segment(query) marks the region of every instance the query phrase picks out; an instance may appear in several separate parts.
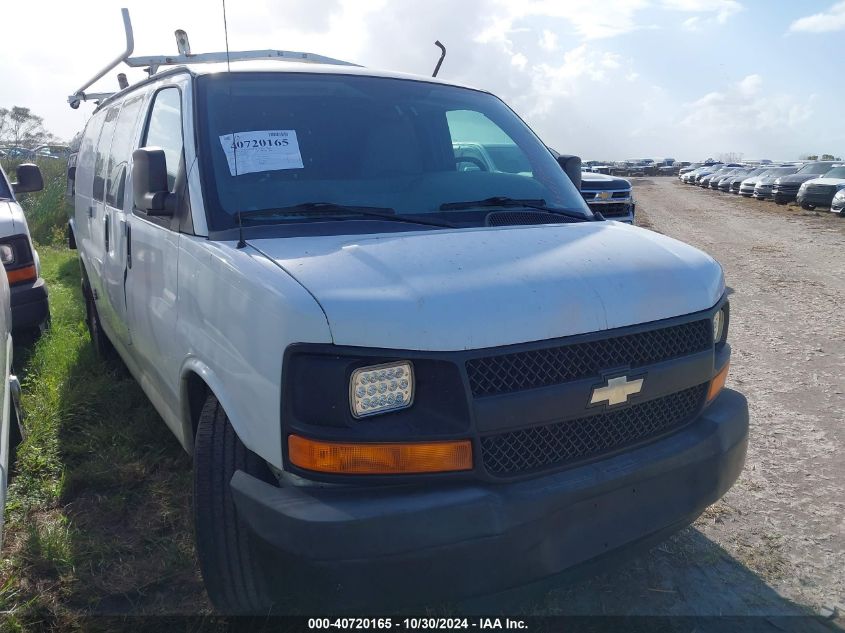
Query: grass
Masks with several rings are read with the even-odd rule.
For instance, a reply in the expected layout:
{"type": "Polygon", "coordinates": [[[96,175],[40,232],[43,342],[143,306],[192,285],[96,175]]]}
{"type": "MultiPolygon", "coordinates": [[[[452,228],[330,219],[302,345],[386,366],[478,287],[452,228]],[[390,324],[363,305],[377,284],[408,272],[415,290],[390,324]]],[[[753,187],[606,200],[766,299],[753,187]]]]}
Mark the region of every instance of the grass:
{"type": "Polygon", "coordinates": [[[119,366],[105,365],[94,356],[84,321],[84,308],[79,287],[79,265],[74,251],[52,247],[40,248],[44,276],[50,291],[52,326],[30,349],[16,349],[16,370],[22,379],[26,438],[18,449],[6,512],[6,532],[0,572],[0,631],[83,630],[85,616],[92,614],[123,614],[200,613],[209,611],[194,555],[190,507],[191,463],[133,379],[119,366]]]}

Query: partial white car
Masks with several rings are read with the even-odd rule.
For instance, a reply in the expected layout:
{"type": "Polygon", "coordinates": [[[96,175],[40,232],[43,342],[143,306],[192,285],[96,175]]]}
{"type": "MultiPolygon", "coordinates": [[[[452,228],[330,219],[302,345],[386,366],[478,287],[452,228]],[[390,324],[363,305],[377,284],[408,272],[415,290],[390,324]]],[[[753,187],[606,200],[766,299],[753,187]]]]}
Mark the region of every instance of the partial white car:
{"type": "Polygon", "coordinates": [[[834,213],[838,213],[841,217],[845,217],[845,189],[840,189],[836,194],[833,199],[831,205],[830,211],[834,213]]]}
{"type": "Polygon", "coordinates": [[[18,380],[12,373],[12,339],[11,328],[12,320],[10,306],[10,290],[5,272],[0,269],[0,365],[4,369],[2,389],[0,389],[0,438],[0,546],[2,548],[4,512],[7,491],[8,471],[13,462],[14,449],[22,437],[19,422],[21,418],[20,409],[20,386],[18,380]]]}
{"type": "Polygon", "coordinates": [[[12,317],[12,326],[15,331],[41,331],[49,321],[48,293],[45,282],[41,277],[39,257],[31,238],[26,218],[17,198],[17,194],[35,192],[43,189],[42,175],[37,165],[25,163],[16,167],[16,181],[10,182],[4,170],[0,166],[0,257],[8,279],[12,317]]]}

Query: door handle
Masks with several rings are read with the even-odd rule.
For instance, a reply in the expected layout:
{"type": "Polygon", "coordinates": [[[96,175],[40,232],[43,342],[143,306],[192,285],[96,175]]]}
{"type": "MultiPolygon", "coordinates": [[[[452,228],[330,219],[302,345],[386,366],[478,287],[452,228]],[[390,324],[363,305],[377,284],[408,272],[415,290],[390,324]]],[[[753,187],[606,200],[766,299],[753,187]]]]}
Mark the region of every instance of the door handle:
{"type": "Polygon", "coordinates": [[[126,250],[127,266],[130,270],[132,267],[132,259],[131,236],[131,225],[127,222],[125,226],[126,244],[126,250]]]}
{"type": "Polygon", "coordinates": [[[104,238],[105,250],[107,254],[110,249],[110,214],[106,213],[104,216],[104,238]]]}

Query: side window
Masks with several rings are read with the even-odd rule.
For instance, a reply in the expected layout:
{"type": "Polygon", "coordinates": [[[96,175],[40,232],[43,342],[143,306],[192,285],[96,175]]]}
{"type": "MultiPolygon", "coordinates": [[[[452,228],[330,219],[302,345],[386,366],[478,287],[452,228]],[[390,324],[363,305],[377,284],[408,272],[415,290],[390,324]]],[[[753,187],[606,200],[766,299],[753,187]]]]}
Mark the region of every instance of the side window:
{"type": "Polygon", "coordinates": [[[532,176],[532,170],[529,159],[509,135],[496,124],[480,112],[463,110],[455,110],[445,113],[452,141],[457,171],[492,171],[532,176]]]}
{"type": "Polygon", "coordinates": [[[179,90],[175,88],[166,88],[156,93],[151,109],[143,146],[148,147],[153,146],[160,147],[164,152],[166,158],[169,190],[173,192],[177,173],[182,156],[183,146],[181,108],[181,96],[179,90]]]}
{"type": "Polygon", "coordinates": [[[119,106],[112,106],[106,112],[100,135],[97,144],[96,149],[94,169],[93,194],[94,199],[100,201],[104,201],[105,187],[106,169],[109,150],[119,110],[119,106]]]}
{"type": "Polygon", "coordinates": [[[138,95],[125,101],[118,116],[108,161],[106,189],[106,203],[110,206],[119,208],[123,207],[127,168],[136,139],[135,134],[137,119],[143,100],[143,95],[138,95]]]}

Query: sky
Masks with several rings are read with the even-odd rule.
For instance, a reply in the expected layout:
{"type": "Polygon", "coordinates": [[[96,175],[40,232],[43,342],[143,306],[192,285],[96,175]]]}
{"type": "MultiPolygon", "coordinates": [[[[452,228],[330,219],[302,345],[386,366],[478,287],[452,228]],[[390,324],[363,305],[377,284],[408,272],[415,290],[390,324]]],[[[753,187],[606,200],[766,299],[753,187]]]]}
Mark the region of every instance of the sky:
{"type": "MultiPolygon", "coordinates": [[[[841,77],[845,28],[845,1],[804,0],[425,0],[226,0],[230,49],[235,50],[274,48],[315,52],[376,68],[430,75],[440,53],[432,43],[439,38],[449,50],[439,77],[494,92],[518,112],[550,147],[588,159],[613,160],[640,157],[696,160],[728,153],[742,154],[745,158],[796,159],[805,154],[845,154],[845,84],[841,77]]],[[[71,111],[66,97],[124,49],[120,6],[129,7],[135,31],[135,55],[176,54],[175,28],[187,30],[193,53],[224,50],[223,12],[221,0],[86,0],[82,2],[34,0],[4,3],[4,35],[0,41],[0,107],[25,106],[44,117],[47,129],[67,140],[83,127],[94,107],[89,103],[71,111]]],[[[116,68],[91,90],[116,90],[116,68]]],[[[131,82],[142,77],[141,71],[123,68],[131,82]]]]}

